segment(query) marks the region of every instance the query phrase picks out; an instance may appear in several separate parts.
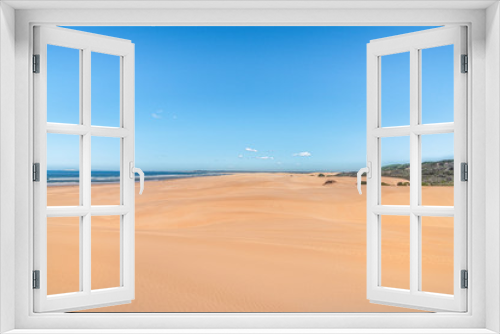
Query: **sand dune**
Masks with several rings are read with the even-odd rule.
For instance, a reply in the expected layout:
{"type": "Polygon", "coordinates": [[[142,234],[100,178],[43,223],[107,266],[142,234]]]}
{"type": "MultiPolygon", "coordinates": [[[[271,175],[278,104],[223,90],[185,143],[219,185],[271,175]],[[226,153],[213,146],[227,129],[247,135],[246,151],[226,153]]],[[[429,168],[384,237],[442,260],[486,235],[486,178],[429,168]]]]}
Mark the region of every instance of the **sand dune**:
{"type": "MultiPolygon", "coordinates": [[[[136,298],[131,304],[95,309],[99,312],[414,312],[401,308],[371,304],[366,298],[366,195],[358,195],[354,177],[320,177],[316,175],[256,173],[146,182],[144,194],[136,197],[136,298]],[[326,180],[335,180],[333,184],[323,185],[326,180]]],[[[451,219],[428,217],[423,224],[423,286],[427,291],[450,293],[452,289],[453,247],[451,219]]],[[[78,231],[67,218],[57,221],[49,220],[49,293],[76,291],[78,285],[78,248],[68,241],[78,239],[78,231]]],[[[382,284],[405,288],[408,284],[409,263],[408,217],[382,217],[382,284]]],[[[93,219],[92,234],[93,288],[117,285],[119,271],[118,227],[111,218],[93,219]]],[[[453,187],[424,187],[426,200],[453,205],[453,187]]],[[[68,193],[78,194],[76,187],[49,187],[48,202],[56,205],[72,200],[68,193]]],[[[385,204],[399,204],[409,191],[409,187],[383,187],[385,204]]],[[[114,201],[117,185],[94,185],[100,205],[114,201]]],[[[399,180],[387,178],[382,181],[392,184],[399,180]]]]}

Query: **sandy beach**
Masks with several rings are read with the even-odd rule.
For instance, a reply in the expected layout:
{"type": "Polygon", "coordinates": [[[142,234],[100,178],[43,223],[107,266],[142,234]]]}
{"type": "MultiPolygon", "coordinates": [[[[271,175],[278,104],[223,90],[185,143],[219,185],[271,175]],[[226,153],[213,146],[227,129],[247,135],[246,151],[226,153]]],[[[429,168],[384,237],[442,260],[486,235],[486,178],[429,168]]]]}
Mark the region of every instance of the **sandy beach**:
{"type": "MultiPolygon", "coordinates": [[[[92,310],[96,312],[417,312],[413,310],[373,304],[366,299],[366,197],[357,193],[355,178],[306,174],[249,173],[146,182],[144,194],[139,196],[136,188],[136,297],[133,303],[92,310]]],[[[453,219],[428,217],[422,222],[423,288],[430,292],[452,293],[453,245],[453,219]]],[[[74,218],[48,219],[48,293],[72,292],[78,290],[78,220],[74,218]]],[[[92,288],[102,288],[119,285],[119,232],[118,217],[92,217],[92,288]]],[[[405,288],[409,287],[409,217],[382,217],[382,285],[405,288]]],[[[78,188],[74,186],[48,186],[48,205],[72,205],[78,198],[78,188]]],[[[389,186],[383,187],[383,204],[405,204],[410,187],[396,186],[398,178],[382,178],[389,186]]],[[[427,202],[453,206],[453,187],[422,187],[427,202]]],[[[118,184],[104,184],[92,186],[94,204],[115,204],[118,184]]]]}

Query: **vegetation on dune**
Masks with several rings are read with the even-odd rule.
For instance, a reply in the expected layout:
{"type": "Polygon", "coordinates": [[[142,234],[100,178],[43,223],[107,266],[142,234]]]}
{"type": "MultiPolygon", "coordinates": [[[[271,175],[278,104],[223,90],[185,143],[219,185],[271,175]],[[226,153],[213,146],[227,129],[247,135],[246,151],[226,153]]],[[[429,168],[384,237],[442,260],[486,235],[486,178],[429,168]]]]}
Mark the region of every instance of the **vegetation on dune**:
{"type": "MultiPolygon", "coordinates": [[[[454,182],[454,160],[453,159],[431,162],[422,162],[422,186],[453,186],[454,182]]],[[[381,173],[383,177],[392,177],[410,181],[410,164],[393,164],[393,165],[382,166],[381,173]]],[[[344,172],[336,175],[339,176],[346,176],[355,177],[358,172],[344,172]]],[[[398,182],[396,186],[409,186],[409,182],[398,182]]]]}
{"type": "Polygon", "coordinates": [[[326,180],[328,181],[324,182],[323,186],[324,184],[324,186],[327,185],[336,183],[336,181],[334,180],[326,180]]]}

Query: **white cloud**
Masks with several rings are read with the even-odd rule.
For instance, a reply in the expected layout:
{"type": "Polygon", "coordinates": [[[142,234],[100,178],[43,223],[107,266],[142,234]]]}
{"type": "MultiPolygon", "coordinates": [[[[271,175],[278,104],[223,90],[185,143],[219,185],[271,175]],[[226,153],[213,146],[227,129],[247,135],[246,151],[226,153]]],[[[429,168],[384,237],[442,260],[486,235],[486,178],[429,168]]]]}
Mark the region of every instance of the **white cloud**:
{"type": "Polygon", "coordinates": [[[243,158],[243,155],[241,154],[237,156],[239,157],[237,158],[243,158]]]}
{"type": "Polygon", "coordinates": [[[274,160],[274,157],[266,156],[262,156],[264,157],[257,157],[258,159],[269,160],[274,160]]]}
{"type": "Polygon", "coordinates": [[[161,113],[163,113],[163,110],[159,109],[161,110],[157,110],[157,111],[152,113],[151,116],[155,119],[160,119],[162,118],[161,113]]]}
{"type": "Polygon", "coordinates": [[[244,149],[247,151],[254,152],[259,152],[255,149],[253,149],[248,147],[244,149]]]}
{"type": "Polygon", "coordinates": [[[310,157],[312,154],[309,152],[305,151],[305,152],[294,153],[293,156],[306,157],[310,157]]]}

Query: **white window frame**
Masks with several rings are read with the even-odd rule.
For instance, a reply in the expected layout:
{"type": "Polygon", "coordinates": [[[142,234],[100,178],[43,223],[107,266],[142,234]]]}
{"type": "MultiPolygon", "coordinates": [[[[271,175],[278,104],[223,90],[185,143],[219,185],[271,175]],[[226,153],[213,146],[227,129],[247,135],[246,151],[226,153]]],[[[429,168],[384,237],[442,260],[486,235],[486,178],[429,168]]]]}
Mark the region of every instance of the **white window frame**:
{"type": "Polygon", "coordinates": [[[500,21],[497,1],[436,1],[432,2],[398,1],[396,9],[389,9],[396,4],[382,1],[358,2],[337,1],[329,3],[311,2],[284,2],[222,4],[216,1],[186,4],[186,8],[175,8],[175,2],[161,4],[144,1],[142,5],[135,2],[83,1],[76,5],[87,9],[57,8],[72,6],[65,2],[26,2],[8,1],[0,5],[0,98],[0,179],[3,183],[0,192],[1,245],[0,252],[0,322],[0,331],[15,329],[14,333],[35,333],[39,329],[64,329],[59,332],[69,333],[77,329],[88,329],[89,333],[106,332],[102,329],[126,329],[131,333],[145,333],[149,329],[163,329],[167,332],[173,332],[177,329],[197,329],[192,332],[212,332],[216,329],[227,328],[216,332],[238,332],[235,328],[253,332],[342,332],[348,328],[350,333],[391,332],[416,332],[410,328],[418,328],[421,333],[437,332],[488,333],[500,331],[500,235],[499,222],[500,178],[498,168],[500,161],[499,111],[500,103],[500,21]],[[33,294],[31,289],[33,208],[30,174],[32,152],[32,75],[30,71],[33,24],[58,25],[275,25],[393,25],[426,26],[461,24],[468,25],[469,39],[470,74],[468,78],[469,139],[470,167],[468,221],[469,248],[468,265],[469,270],[468,313],[396,314],[345,313],[217,314],[33,314],[33,294]],[[116,8],[121,6],[144,6],[143,10],[116,8]],[[14,212],[8,207],[15,192],[14,212]],[[14,11],[9,5],[26,8],[14,11]],[[15,128],[15,132],[6,129],[9,125],[15,128]],[[10,180],[15,170],[15,182],[10,180]],[[106,11],[106,6],[116,7],[106,11]]]}

